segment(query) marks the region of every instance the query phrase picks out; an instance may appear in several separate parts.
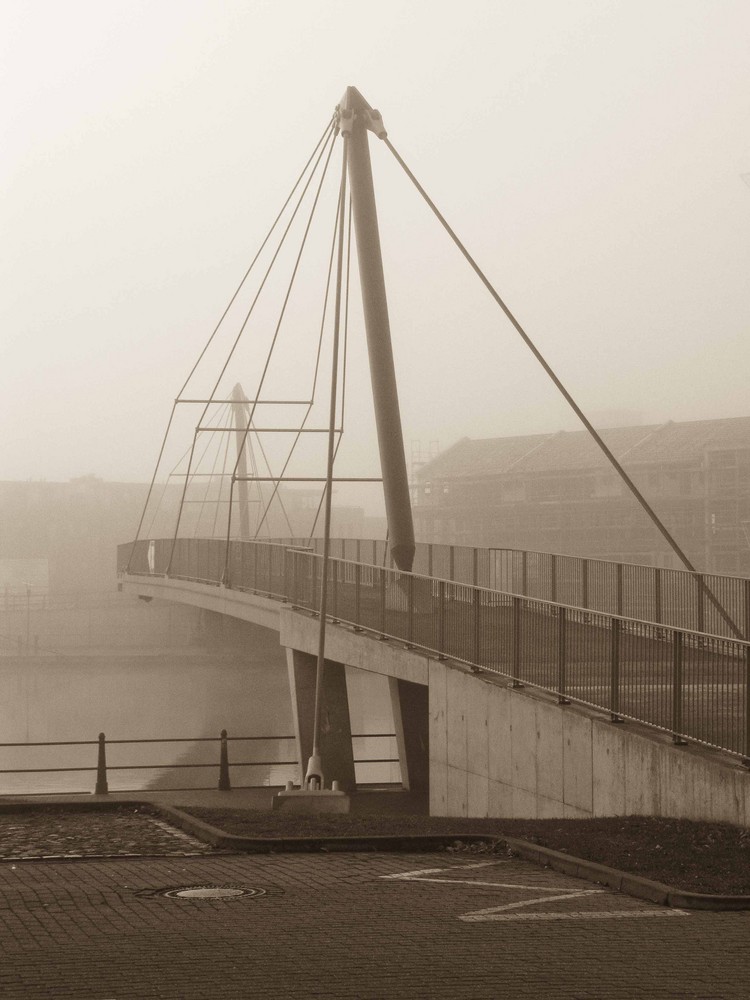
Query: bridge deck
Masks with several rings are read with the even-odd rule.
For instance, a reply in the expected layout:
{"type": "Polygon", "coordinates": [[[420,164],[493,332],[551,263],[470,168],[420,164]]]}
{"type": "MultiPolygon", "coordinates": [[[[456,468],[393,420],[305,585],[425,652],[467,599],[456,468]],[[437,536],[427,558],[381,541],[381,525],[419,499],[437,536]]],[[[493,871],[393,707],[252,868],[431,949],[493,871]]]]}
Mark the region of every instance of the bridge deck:
{"type": "MultiPolygon", "coordinates": [[[[675,741],[692,740],[750,759],[748,716],[750,643],[681,627],[416,573],[404,573],[382,565],[335,557],[329,564],[329,615],[333,619],[508,678],[515,684],[532,686],[604,711],[617,718],[632,719],[672,734],[675,741]]],[[[223,612],[242,616],[242,593],[263,597],[268,627],[276,627],[274,607],[281,601],[314,613],[319,605],[322,558],[316,551],[283,543],[231,542],[227,561],[225,542],[215,539],[178,539],[174,549],[171,540],[140,541],[120,549],[121,570],[130,565],[129,578],[182,580],[187,602],[211,607],[221,601],[223,612]]],[[[474,574],[482,564],[481,550],[469,550],[474,574]]]]}

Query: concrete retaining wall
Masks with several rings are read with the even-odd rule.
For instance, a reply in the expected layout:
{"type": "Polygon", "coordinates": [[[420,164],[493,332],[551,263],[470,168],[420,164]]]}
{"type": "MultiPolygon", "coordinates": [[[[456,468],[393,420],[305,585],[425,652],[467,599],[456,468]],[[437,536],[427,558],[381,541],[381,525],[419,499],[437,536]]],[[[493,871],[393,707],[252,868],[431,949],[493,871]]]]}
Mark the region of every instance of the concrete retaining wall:
{"type": "Polygon", "coordinates": [[[430,659],[429,666],[430,756],[430,811],[436,815],[512,817],[516,818],[579,817],[641,814],[724,821],[750,827],[750,775],[745,768],[711,752],[693,746],[675,747],[670,738],[631,724],[616,724],[572,705],[561,706],[547,696],[509,687],[486,675],[476,675],[430,659]]]}

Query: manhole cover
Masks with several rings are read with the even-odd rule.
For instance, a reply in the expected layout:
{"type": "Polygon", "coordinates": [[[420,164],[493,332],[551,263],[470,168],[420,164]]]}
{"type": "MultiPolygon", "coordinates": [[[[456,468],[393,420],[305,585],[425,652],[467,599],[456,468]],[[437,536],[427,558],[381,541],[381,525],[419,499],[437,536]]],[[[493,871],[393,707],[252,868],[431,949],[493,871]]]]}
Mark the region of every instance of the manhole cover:
{"type": "Polygon", "coordinates": [[[175,888],[164,892],[164,896],[171,898],[194,899],[227,899],[251,896],[260,896],[265,895],[265,890],[261,888],[209,885],[175,888]]]}

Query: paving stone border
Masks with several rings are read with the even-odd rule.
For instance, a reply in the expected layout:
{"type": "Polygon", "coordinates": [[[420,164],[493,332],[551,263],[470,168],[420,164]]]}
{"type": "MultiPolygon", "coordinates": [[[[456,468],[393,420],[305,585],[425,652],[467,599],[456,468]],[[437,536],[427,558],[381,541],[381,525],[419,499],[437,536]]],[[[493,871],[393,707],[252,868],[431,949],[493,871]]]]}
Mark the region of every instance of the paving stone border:
{"type": "Polygon", "coordinates": [[[681,890],[643,877],[585,860],[520,839],[479,834],[448,835],[444,834],[298,837],[249,837],[228,833],[176,807],[145,800],[89,801],[79,799],[66,802],[46,802],[12,801],[0,802],[0,815],[13,812],[88,811],[116,811],[124,806],[143,810],[153,816],[159,816],[173,826],[216,848],[241,853],[344,852],[416,852],[468,848],[481,845],[487,850],[505,846],[514,854],[527,860],[562,873],[599,883],[634,897],[674,908],[719,911],[750,910],[750,896],[707,894],[681,890]]]}

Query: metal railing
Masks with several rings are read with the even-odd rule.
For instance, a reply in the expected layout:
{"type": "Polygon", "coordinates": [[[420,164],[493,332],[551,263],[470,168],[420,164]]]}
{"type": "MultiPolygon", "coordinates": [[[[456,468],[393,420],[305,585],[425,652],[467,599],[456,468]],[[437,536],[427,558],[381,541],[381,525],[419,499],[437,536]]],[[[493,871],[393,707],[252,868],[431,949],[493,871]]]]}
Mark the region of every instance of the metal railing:
{"type": "Polygon", "coordinates": [[[493,588],[624,617],[642,619],[673,627],[735,638],[750,639],[750,579],[712,574],[693,574],[688,571],[538,552],[503,549],[495,549],[493,561],[493,588]]]}
{"type": "MultiPolygon", "coordinates": [[[[155,772],[202,769],[215,772],[217,776],[215,783],[209,786],[169,787],[158,786],[158,791],[174,791],[263,787],[267,782],[238,785],[231,780],[231,770],[259,768],[299,768],[298,758],[285,759],[281,756],[270,759],[232,759],[229,750],[229,743],[249,745],[295,743],[294,736],[244,736],[228,737],[226,729],[217,737],[108,739],[101,732],[96,740],[86,740],[0,743],[0,751],[15,749],[27,753],[44,748],[54,748],[70,755],[66,765],[6,768],[0,768],[0,775],[78,774],[95,773],[94,794],[108,794],[110,772],[155,772]],[[169,763],[151,762],[108,763],[108,752],[113,748],[151,746],[155,744],[218,745],[218,752],[212,760],[169,763]],[[74,761],[75,749],[97,747],[95,764],[92,750],[89,764],[83,762],[84,758],[74,761]]],[[[358,757],[354,756],[354,765],[393,764],[398,762],[398,756],[358,757]]],[[[352,733],[352,740],[395,740],[395,733],[352,733]]],[[[122,793],[157,789],[118,788],[122,793]]],[[[283,786],[291,775],[287,774],[275,784],[283,786]]],[[[22,794],[35,794],[26,790],[22,794]]]]}
{"type": "MultiPolygon", "coordinates": [[[[491,547],[487,548],[417,542],[413,573],[631,618],[729,637],[750,639],[750,579],[714,574],[693,574],[687,571],[542,552],[491,547]]],[[[394,567],[385,541],[339,539],[332,541],[332,556],[342,559],[394,567]]],[[[308,543],[290,539],[286,544],[309,544],[316,553],[322,553],[322,540],[315,539],[308,543]]]]}
{"type": "MultiPolygon", "coordinates": [[[[417,574],[404,573],[384,566],[335,558],[329,562],[329,614],[332,619],[510,678],[514,684],[532,686],[555,694],[560,701],[574,701],[607,712],[614,719],[637,721],[671,734],[675,742],[693,740],[750,759],[750,642],[584,607],[417,574]]],[[[233,542],[225,576],[223,540],[178,540],[172,557],[171,576],[227,586],[283,600],[313,612],[319,607],[322,557],[315,552],[278,543],[233,542]]],[[[152,550],[154,574],[163,574],[172,542],[156,542],[152,550]]],[[[130,572],[150,572],[139,548],[133,554],[130,572]]]]}
{"type": "MultiPolygon", "coordinates": [[[[636,618],[681,629],[750,640],[750,579],[716,574],[693,574],[687,571],[541,552],[500,548],[484,548],[421,542],[416,545],[413,573],[628,618],[636,618]]],[[[184,567],[184,545],[188,545],[189,578],[218,583],[223,579],[226,546],[224,540],[178,539],[180,565],[184,567]],[[210,559],[204,545],[211,542],[210,559]]],[[[331,557],[394,569],[386,540],[331,539],[331,557]]],[[[259,544],[307,549],[321,555],[322,539],[289,539],[259,544]]],[[[139,540],[130,572],[148,572],[147,543],[139,540]]],[[[156,541],[156,565],[167,565],[172,539],[156,541]]],[[[131,544],[118,547],[118,571],[125,572],[130,556],[131,544]]],[[[247,554],[240,576],[256,572],[247,562],[267,557],[247,554]]]]}

